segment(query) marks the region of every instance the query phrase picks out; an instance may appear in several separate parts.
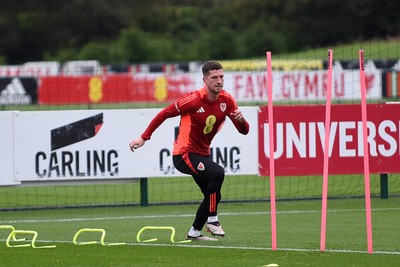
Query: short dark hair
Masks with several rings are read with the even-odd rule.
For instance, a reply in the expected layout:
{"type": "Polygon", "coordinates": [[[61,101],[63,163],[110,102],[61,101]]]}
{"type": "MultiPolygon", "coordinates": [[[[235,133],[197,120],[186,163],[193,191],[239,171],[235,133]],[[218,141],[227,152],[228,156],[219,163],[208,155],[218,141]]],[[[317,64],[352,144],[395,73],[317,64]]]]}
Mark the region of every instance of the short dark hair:
{"type": "Polygon", "coordinates": [[[222,64],[217,61],[216,61],[210,60],[212,61],[207,61],[203,64],[202,69],[203,76],[207,76],[210,72],[212,70],[218,70],[223,69],[223,68],[222,64]]]}

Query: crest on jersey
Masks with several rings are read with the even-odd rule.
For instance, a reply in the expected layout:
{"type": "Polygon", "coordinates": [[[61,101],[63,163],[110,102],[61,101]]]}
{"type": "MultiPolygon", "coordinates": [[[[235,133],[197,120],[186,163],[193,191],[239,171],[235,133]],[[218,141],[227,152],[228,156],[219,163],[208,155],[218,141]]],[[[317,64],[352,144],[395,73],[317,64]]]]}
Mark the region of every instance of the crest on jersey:
{"type": "Polygon", "coordinates": [[[225,103],[220,103],[220,108],[223,113],[226,109],[227,105],[226,103],[225,103]]]}
{"type": "Polygon", "coordinates": [[[205,170],[205,167],[203,163],[201,162],[200,162],[197,167],[198,170],[203,171],[205,170]]]}

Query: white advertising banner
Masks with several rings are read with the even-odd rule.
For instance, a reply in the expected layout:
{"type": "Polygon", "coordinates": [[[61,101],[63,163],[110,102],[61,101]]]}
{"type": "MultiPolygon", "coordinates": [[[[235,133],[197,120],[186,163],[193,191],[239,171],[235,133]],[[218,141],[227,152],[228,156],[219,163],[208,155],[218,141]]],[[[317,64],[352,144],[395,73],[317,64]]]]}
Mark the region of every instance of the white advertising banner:
{"type": "Polygon", "coordinates": [[[9,185],[20,184],[14,180],[14,132],[13,123],[14,115],[18,111],[0,111],[0,123],[1,127],[0,134],[0,185],[9,185]]]}
{"type": "MultiPolygon", "coordinates": [[[[19,112],[15,118],[15,181],[69,180],[100,179],[111,179],[145,177],[182,176],[179,172],[174,169],[172,162],[172,145],[175,138],[175,129],[179,124],[179,117],[169,119],[156,130],[152,137],[144,146],[133,153],[129,148],[129,142],[140,135],[160,109],[134,109],[130,110],[87,110],[19,112]]],[[[239,134],[229,119],[215,138],[212,145],[212,156],[214,160],[224,167],[227,175],[244,174],[258,174],[257,121],[258,107],[242,107],[241,109],[250,125],[250,133],[246,136],[239,134]]]]}

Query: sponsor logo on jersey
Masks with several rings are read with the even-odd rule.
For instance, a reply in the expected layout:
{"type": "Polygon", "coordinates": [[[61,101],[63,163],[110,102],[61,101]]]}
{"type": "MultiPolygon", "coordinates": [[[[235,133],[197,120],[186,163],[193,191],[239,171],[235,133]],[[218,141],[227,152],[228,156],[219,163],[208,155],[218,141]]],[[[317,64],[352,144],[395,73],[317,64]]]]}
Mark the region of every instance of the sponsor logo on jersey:
{"type": "Polygon", "coordinates": [[[205,111],[203,107],[200,107],[197,112],[198,113],[204,113],[205,111]]]}

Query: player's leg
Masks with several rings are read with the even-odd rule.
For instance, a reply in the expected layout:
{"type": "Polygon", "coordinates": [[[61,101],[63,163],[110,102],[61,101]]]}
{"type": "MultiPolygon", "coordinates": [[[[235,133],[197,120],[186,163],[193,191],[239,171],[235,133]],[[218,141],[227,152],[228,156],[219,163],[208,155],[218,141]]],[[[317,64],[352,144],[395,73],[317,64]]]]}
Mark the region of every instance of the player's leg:
{"type": "Polygon", "coordinates": [[[196,212],[195,218],[193,222],[192,226],[188,234],[188,237],[192,237],[191,238],[199,236],[201,238],[205,238],[201,235],[201,231],[206,223],[208,219],[209,213],[209,200],[207,192],[208,183],[207,179],[201,178],[202,177],[196,175],[192,175],[193,178],[196,183],[199,187],[203,194],[203,199],[198,208],[196,212]]]}
{"type": "Polygon", "coordinates": [[[220,226],[217,215],[217,209],[221,196],[220,190],[224,179],[224,169],[220,166],[212,161],[210,157],[206,157],[195,154],[188,154],[184,155],[177,155],[173,156],[173,162],[177,170],[183,173],[190,174],[194,179],[194,180],[199,187],[204,197],[202,202],[199,206],[191,229],[188,234],[188,236],[200,236],[200,232],[205,224],[211,224],[207,228],[208,231],[215,235],[219,235],[223,236],[225,234],[220,226]]]}
{"type": "Polygon", "coordinates": [[[205,179],[199,179],[199,177],[196,177],[197,173],[189,159],[188,154],[184,155],[173,155],[173,162],[176,169],[181,172],[187,174],[192,175],[192,176],[202,192],[204,197],[197,210],[196,214],[195,219],[187,235],[187,239],[198,240],[209,240],[213,241],[214,239],[201,235],[201,231],[203,227],[207,221],[208,215],[208,199],[206,198],[207,194],[207,189],[208,181],[205,179]]]}
{"type": "Polygon", "coordinates": [[[221,188],[224,180],[225,170],[218,164],[213,161],[210,157],[206,157],[195,154],[190,154],[189,156],[190,162],[196,170],[197,174],[193,175],[193,178],[201,189],[204,196],[204,199],[198,211],[199,216],[196,216],[195,225],[197,226],[206,224],[207,231],[214,235],[224,236],[225,234],[220,224],[217,213],[218,209],[218,205],[221,199],[221,188]],[[205,214],[208,214],[206,218],[208,218],[205,221],[205,214]]]}

